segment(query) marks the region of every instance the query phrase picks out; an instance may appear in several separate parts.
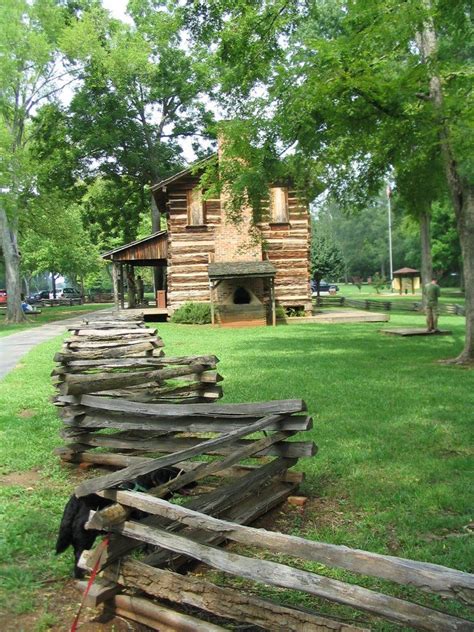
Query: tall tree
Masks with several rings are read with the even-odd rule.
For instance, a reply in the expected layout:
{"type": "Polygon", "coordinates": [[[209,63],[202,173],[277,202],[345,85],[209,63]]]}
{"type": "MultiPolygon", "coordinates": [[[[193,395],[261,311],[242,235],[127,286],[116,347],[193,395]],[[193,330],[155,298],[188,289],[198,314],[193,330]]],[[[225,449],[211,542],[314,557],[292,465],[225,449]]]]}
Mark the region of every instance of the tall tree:
{"type": "Polygon", "coordinates": [[[319,0],[233,1],[216,0],[204,3],[199,0],[191,0],[195,30],[211,37],[217,32],[217,57],[229,112],[261,121],[260,136],[281,150],[292,150],[291,162],[298,167],[297,172],[306,174],[306,180],[324,185],[343,203],[353,207],[363,206],[369,198],[377,193],[389,169],[410,171],[404,179],[407,191],[413,191],[420,179],[431,189],[439,180],[439,156],[443,166],[446,185],[451,193],[463,255],[466,284],[466,331],[465,346],[457,361],[470,363],[474,358],[474,186],[472,162],[474,138],[467,132],[472,126],[474,92],[471,88],[472,66],[472,8],[467,0],[319,0]]]}
{"type": "Polygon", "coordinates": [[[320,281],[325,278],[331,281],[339,280],[345,273],[345,262],[340,248],[330,233],[321,229],[314,221],[312,227],[311,250],[311,273],[313,278],[316,282],[317,294],[319,296],[320,281]]]}
{"type": "Polygon", "coordinates": [[[93,10],[78,26],[75,40],[71,42],[71,54],[82,58],[85,68],[82,87],[72,99],[69,118],[71,141],[79,149],[83,166],[90,176],[99,176],[109,189],[115,188],[115,225],[121,228],[125,241],[136,238],[140,214],[147,210],[152,213],[152,230],[160,230],[160,219],[148,187],[183,166],[182,149],[177,140],[198,135],[208,136],[207,126],[213,120],[204,103],[203,94],[209,87],[209,72],[205,52],[194,46],[184,44],[183,12],[179,4],[156,0],[132,0],[128,6],[131,24],[108,18],[101,9],[93,10]],[[89,44],[84,50],[82,42],[85,38],[89,44]],[[134,208],[126,202],[133,197],[134,208]]]}
{"type": "Polygon", "coordinates": [[[7,317],[8,322],[21,322],[24,318],[21,305],[19,226],[26,199],[34,183],[34,177],[28,153],[29,127],[31,117],[43,101],[54,99],[65,84],[71,81],[71,76],[65,67],[59,51],[60,43],[74,17],[72,11],[57,0],[3,0],[0,6],[0,147],[2,156],[0,164],[0,186],[2,191],[0,201],[0,225],[3,253],[6,269],[6,283],[8,296],[7,317]]]}

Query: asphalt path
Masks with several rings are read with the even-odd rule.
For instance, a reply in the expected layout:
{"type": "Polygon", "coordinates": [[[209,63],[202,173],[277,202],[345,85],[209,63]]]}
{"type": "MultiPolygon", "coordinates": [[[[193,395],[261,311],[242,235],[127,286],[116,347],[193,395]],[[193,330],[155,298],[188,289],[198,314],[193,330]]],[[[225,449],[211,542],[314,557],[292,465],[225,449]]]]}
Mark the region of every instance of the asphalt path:
{"type": "Polygon", "coordinates": [[[64,333],[70,327],[79,324],[83,321],[85,316],[89,317],[105,313],[109,310],[97,310],[99,311],[82,313],[72,318],[59,321],[54,321],[43,325],[5,336],[0,337],[0,380],[9,373],[17,365],[24,355],[37,345],[64,333]]]}

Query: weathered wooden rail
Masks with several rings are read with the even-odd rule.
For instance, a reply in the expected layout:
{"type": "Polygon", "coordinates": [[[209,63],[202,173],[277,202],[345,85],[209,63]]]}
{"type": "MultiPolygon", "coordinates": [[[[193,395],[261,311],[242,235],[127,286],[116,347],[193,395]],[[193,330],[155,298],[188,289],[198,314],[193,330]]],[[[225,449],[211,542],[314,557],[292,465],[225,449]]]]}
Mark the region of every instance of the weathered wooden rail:
{"type": "Polygon", "coordinates": [[[228,629],[229,622],[253,625],[272,632],[357,632],[367,629],[367,616],[381,618],[405,627],[436,632],[474,630],[473,622],[446,612],[328,576],[333,567],[472,605],[474,601],[474,576],[441,566],[393,557],[254,528],[248,525],[293,494],[304,476],[292,469],[301,457],[315,456],[316,445],[295,435],[311,429],[312,423],[302,399],[239,404],[203,403],[180,395],[167,380],[193,380],[214,387],[218,379],[215,357],[165,358],[160,340],[139,321],[101,323],[75,331],[56,358],[61,363],[53,373],[60,393],[55,397],[64,423],[62,434],[68,444],[58,451],[63,460],[106,467],[98,476],[83,481],[74,492],[79,497],[97,494],[112,504],[90,516],[88,527],[111,534],[106,554],[94,550],[84,554],[81,565],[90,570],[97,562],[102,570],[102,582],[95,585],[89,603],[94,606],[102,603],[111,611],[159,630],[191,630],[198,632],[228,629]],[[258,596],[261,585],[308,594],[304,610],[258,596]],[[180,474],[144,493],[129,490],[139,477],[173,465],[180,474]],[[212,574],[192,571],[195,562],[247,582],[245,590],[220,586],[211,581],[212,574]],[[352,608],[355,622],[333,619],[317,614],[319,599],[352,608]],[[129,352],[134,343],[152,345],[137,352],[129,352]],[[82,345],[84,337],[91,343],[117,343],[98,346],[82,345]],[[109,355],[119,347],[125,355],[109,355]],[[230,553],[224,546],[229,542],[234,543],[230,553]]]}
{"type": "MultiPolygon", "coordinates": [[[[113,409],[114,400],[124,399],[139,403],[213,402],[222,397],[222,389],[219,383],[223,379],[216,369],[218,360],[214,355],[179,357],[165,357],[163,350],[164,343],[155,330],[147,328],[141,316],[119,315],[105,315],[71,328],[72,335],[64,342],[62,350],[55,355],[54,360],[58,363],[52,374],[57,393],[53,399],[66,426],[63,433],[64,438],[72,440],[66,448],[58,451],[64,459],[76,460],[75,454],[84,450],[89,439],[96,442],[95,447],[118,447],[128,450],[140,450],[139,443],[153,438],[147,435],[146,428],[131,415],[127,426],[123,425],[121,430],[126,432],[117,437],[105,436],[84,437],[103,423],[104,428],[113,425],[113,415],[103,420],[104,412],[113,409]],[[96,397],[96,406],[77,407],[77,397],[83,395],[96,397]],[[78,426],[83,428],[81,437],[76,436],[78,426]],[[105,409],[101,403],[103,399],[110,402],[105,409]]],[[[117,465],[121,459],[116,458],[117,465]]]]}
{"type": "Polygon", "coordinates": [[[52,373],[60,395],[74,395],[88,393],[100,393],[117,397],[126,396],[130,399],[136,398],[141,401],[154,401],[158,399],[172,399],[175,392],[179,394],[179,398],[195,396],[213,399],[219,397],[219,389],[215,389],[214,395],[198,393],[203,384],[214,384],[222,379],[216,371],[206,372],[210,368],[215,369],[217,358],[213,356],[205,356],[182,358],[164,358],[163,343],[156,331],[146,327],[142,317],[113,317],[107,316],[70,328],[72,335],[64,343],[62,351],[56,354],[54,359],[59,363],[52,373]],[[171,388],[165,382],[174,378],[180,379],[183,383],[171,388]],[[198,388],[194,382],[200,383],[198,388]]]}
{"type": "MultiPolygon", "coordinates": [[[[157,498],[175,486],[166,484],[148,493],[110,489],[110,482],[124,479],[123,471],[119,477],[103,477],[79,486],[75,492],[80,495],[93,490],[117,504],[92,514],[88,527],[112,533],[119,541],[120,555],[112,540],[108,558],[102,560],[105,578],[110,581],[96,593],[95,604],[126,588],[138,589],[151,596],[174,603],[176,608],[193,606],[201,612],[194,614],[196,631],[209,614],[219,617],[220,623],[230,620],[257,625],[267,630],[361,630],[352,624],[329,619],[307,609],[302,611],[251,595],[249,586],[245,592],[216,586],[200,571],[199,575],[175,573],[177,565],[189,559],[204,563],[210,568],[260,584],[295,590],[367,613],[410,628],[440,632],[473,630],[474,622],[444,612],[386,594],[330,578],[320,573],[320,566],[341,568],[367,576],[380,578],[469,604],[474,604],[474,576],[438,565],[382,555],[245,526],[255,517],[239,513],[243,500],[233,504],[232,519],[223,512],[221,504],[209,505],[205,498],[194,498],[185,506],[157,498]],[[139,542],[158,547],[141,560],[126,556],[139,542]],[[229,552],[215,545],[229,540],[245,548],[229,552]],[[147,513],[149,517],[138,522],[128,518],[132,509],[147,513]],[[315,563],[318,572],[309,568],[308,563],[315,563]]],[[[240,486],[252,500],[256,487],[240,486]]],[[[161,630],[159,623],[149,614],[148,625],[161,630]]],[[[127,472],[132,477],[146,465],[142,464],[127,472]]],[[[87,568],[92,562],[93,556],[87,556],[83,563],[87,568]]],[[[193,471],[193,479],[198,480],[199,464],[193,471]]],[[[232,498],[228,488],[221,497],[232,498]]],[[[168,603],[167,617],[173,615],[168,603]]],[[[176,454],[173,463],[177,463],[180,455],[176,454]]],[[[150,462],[145,466],[149,472],[150,462]]]]}
{"type": "MultiPolygon", "coordinates": [[[[354,299],[341,296],[337,297],[316,297],[313,302],[316,306],[321,307],[335,306],[348,307],[370,311],[400,311],[419,312],[423,311],[422,303],[418,301],[411,302],[403,301],[372,300],[368,299],[354,299]]],[[[465,308],[457,304],[451,304],[439,303],[438,308],[440,314],[465,316],[465,308]]]]}

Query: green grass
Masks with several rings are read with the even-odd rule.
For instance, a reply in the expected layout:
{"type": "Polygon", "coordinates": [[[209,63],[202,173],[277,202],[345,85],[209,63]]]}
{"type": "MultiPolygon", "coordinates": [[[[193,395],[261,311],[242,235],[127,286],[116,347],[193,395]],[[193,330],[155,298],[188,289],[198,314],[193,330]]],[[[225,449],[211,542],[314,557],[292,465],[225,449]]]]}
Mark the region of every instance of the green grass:
{"type": "MultiPolygon", "coordinates": [[[[319,446],[318,456],[299,461],[298,468],[307,474],[301,492],[315,499],[303,516],[295,510],[286,516],[291,532],[329,542],[442,564],[467,571],[472,570],[472,549],[466,528],[472,521],[472,463],[474,392],[474,371],[436,363],[438,359],[455,356],[462,348],[464,320],[458,317],[443,317],[442,326],[453,330],[453,337],[401,338],[378,334],[379,324],[301,325],[236,330],[157,323],[168,355],[214,353],[220,358],[219,371],[224,377],[224,401],[236,402],[303,397],[314,420],[314,429],[304,434],[319,446]]],[[[0,384],[1,474],[37,470],[40,480],[29,489],[18,485],[0,485],[0,504],[3,508],[1,527],[5,544],[1,559],[4,610],[22,612],[35,608],[35,595],[45,581],[66,578],[72,566],[71,556],[54,557],[53,550],[62,507],[74,484],[68,469],[59,465],[51,450],[62,443],[59,436],[60,423],[47,399],[53,390],[49,383],[52,358],[60,343],[60,337],[36,348],[21,362],[25,365],[8,375],[0,384]],[[25,416],[24,410],[33,411],[33,416],[25,416]]],[[[422,315],[393,315],[390,325],[419,326],[423,321],[422,315]]],[[[350,580],[351,575],[343,571],[334,571],[330,576],[350,580]]],[[[381,585],[374,580],[361,580],[366,587],[381,585]]],[[[379,630],[394,629],[387,623],[373,626],[379,630]]],[[[411,591],[394,588],[393,594],[406,595],[411,591]]]]}
{"type": "Polygon", "coordinates": [[[110,308],[112,304],[99,303],[95,304],[87,304],[71,306],[65,306],[43,307],[41,313],[34,316],[27,316],[27,322],[19,324],[5,324],[5,313],[0,314],[0,337],[28,329],[33,328],[58,320],[62,320],[73,317],[77,314],[110,308]]]}

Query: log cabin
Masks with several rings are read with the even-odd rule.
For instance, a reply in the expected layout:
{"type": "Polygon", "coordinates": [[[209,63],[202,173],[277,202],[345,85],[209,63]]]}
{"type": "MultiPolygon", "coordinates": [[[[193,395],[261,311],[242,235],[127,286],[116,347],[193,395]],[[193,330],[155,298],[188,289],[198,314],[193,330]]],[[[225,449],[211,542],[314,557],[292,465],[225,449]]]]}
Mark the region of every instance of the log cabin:
{"type": "Polygon", "coordinates": [[[230,326],[275,324],[276,305],[311,313],[310,266],[310,220],[308,204],[293,187],[270,184],[268,211],[253,231],[250,208],[242,208],[242,221],[236,224],[227,217],[224,194],[218,199],[208,199],[201,190],[200,179],[208,158],[153,185],[152,191],[156,204],[167,221],[167,230],[155,233],[149,237],[106,253],[103,257],[119,264],[144,265],[166,265],[166,309],[171,313],[186,302],[210,302],[213,323],[230,326]]]}

